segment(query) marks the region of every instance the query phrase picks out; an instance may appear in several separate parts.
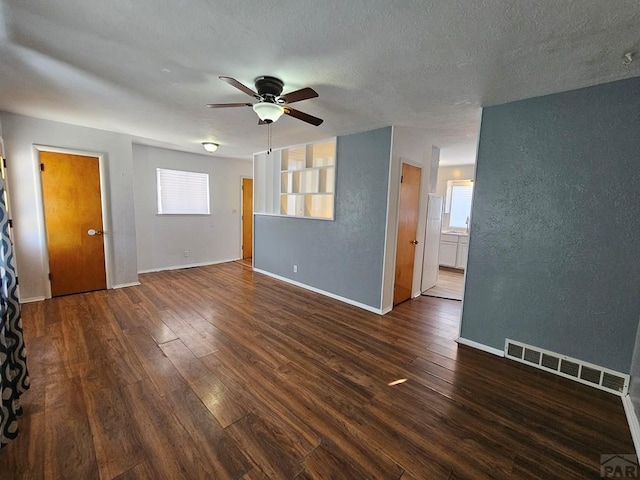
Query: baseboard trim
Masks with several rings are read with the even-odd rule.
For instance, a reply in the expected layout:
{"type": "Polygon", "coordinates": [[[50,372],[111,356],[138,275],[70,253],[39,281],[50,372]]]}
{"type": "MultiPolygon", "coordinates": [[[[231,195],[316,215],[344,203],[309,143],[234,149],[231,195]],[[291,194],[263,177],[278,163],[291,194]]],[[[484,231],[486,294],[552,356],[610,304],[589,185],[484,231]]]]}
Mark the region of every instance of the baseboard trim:
{"type": "Polygon", "coordinates": [[[137,282],[133,282],[122,284],[115,285],[111,288],[114,289],[118,289],[141,285],[141,283],[136,281],[137,282]]]}
{"type": "Polygon", "coordinates": [[[259,269],[254,267],[253,270],[256,272],[293,285],[318,293],[350,305],[381,315],[384,314],[382,310],[338,295],[310,286],[270,272],[259,269]]]}
{"type": "Polygon", "coordinates": [[[631,399],[629,395],[627,395],[622,397],[622,402],[629,427],[636,452],[636,455],[640,456],[640,423],[637,416],[631,399]]]}
{"type": "Polygon", "coordinates": [[[214,265],[223,263],[227,263],[240,260],[240,258],[231,258],[217,261],[209,262],[205,262],[189,264],[179,265],[149,269],[142,270],[138,271],[138,274],[152,273],[172,270],[176,270],[190,268],[205,266],[214,265]]]}
{"type": "Polygon", "coordinates": [[[19,299],[19,303],[21,304],[32,303],[40,301],[44,301],[46,298],[43,296],[37,296],[39,297],[35,297],[21,298],[19,299]]]}
{"type": "Polygon", "coordinates": [[[492,347],[473,341],[466,339],[462,337],[458,337],[456,340],[457,343],[471,347],[500,357],[504,357],[504,351],[496,348],[492,347]]]}

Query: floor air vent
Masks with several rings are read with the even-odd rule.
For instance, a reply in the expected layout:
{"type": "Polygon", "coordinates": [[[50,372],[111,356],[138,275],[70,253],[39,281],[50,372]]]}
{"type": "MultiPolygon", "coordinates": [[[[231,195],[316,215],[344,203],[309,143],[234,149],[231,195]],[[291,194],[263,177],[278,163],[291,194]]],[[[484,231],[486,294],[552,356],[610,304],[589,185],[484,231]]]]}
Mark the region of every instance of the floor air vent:
{"type": "Polygon", "coordinates": [[[572,358],[512,340],[507,339],[505,345],[505,353],[507,358],[571,379],[581,383],[593,386],[602,390],[622,396],[627,394],[629,382],[629,375],[624,374],[572,358]]]}

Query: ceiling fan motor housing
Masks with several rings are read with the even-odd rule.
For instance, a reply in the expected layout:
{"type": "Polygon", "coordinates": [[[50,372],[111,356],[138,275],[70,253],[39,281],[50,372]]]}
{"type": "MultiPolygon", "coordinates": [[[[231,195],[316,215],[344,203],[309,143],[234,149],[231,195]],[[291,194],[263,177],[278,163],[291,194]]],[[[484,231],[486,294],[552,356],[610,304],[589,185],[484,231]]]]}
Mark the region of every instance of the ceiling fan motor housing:
{"type": "Polygon", "coordinates": [[[281,95],[284,86],[284,82],[276,77],[266,76],[260,76],[255,79],[255,86],[258,93],[261,96],[266,100],[272,100],[275,104],[275,98],[281,95]]]}

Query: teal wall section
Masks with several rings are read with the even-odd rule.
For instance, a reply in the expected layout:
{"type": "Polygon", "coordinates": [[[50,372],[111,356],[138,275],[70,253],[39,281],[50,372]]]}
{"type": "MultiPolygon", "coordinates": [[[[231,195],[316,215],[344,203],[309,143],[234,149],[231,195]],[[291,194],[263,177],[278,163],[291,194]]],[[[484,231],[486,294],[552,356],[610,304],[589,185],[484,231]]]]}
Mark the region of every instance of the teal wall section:
{"type": "Polygon", "coordinates": [[[256,268],[334,294],[375,309],[381,308],[381,298],[387,205],[392,129],[388,127],[363,133],[337,137],[337,152],[335,206],[335,221],[261,215],[255,215],[254,264],[256,268]],[[299,272],[293,273],[293,265],[297,265],[299,272]]]}
{"type": "Polygon", "coordinates": [[[502,350],[506,337],[626,373],[630,371],[640,310],[640,78],[628,80],[486,108],[483,112],[478,155],[466,286],[461,334],[463,338],[502,350]]]}

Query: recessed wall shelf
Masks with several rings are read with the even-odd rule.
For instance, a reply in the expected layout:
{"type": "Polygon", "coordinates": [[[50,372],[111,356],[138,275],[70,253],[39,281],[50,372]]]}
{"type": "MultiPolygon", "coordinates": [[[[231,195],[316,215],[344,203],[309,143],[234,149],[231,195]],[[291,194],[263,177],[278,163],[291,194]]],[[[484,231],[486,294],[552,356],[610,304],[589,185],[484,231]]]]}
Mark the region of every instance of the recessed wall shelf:
{"type": "Polygon", "coordinates": [[[279,183],[279,189],[265,184],[261,191],[259,181],[255,196],[267,195],[275,191],[279,192],[279,201],[277,207],[271,198],[257,199],[256,206],[256,213],[261,213],[308,218],[323,219],[334,219],[334,200],[336,153],[336,138],[327,141],[287,148],[272,152],[270,155],[258,154],[254,157],[255,162],[256,178],[264,177],[266,183],[270,179],[279,183]],[[265,168],[260,168],[260,163],[264,164],[265,168]],[[264,171],[264,176],[258,173],[264,171]],[[278,176],[274,175],[277,169],[278,176]]]}

